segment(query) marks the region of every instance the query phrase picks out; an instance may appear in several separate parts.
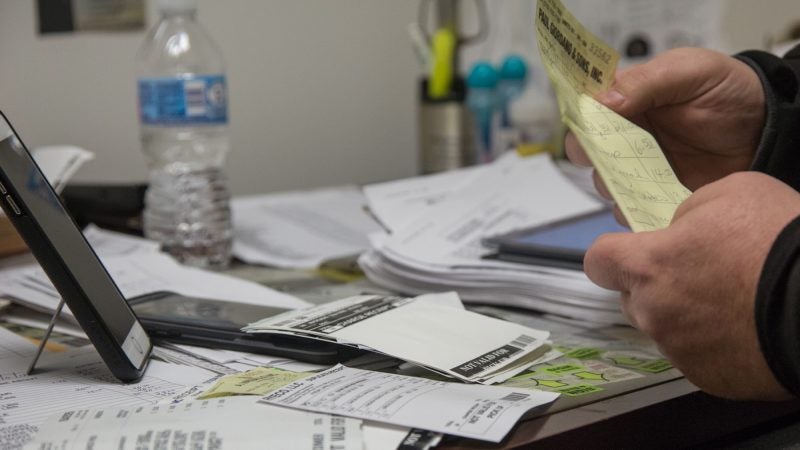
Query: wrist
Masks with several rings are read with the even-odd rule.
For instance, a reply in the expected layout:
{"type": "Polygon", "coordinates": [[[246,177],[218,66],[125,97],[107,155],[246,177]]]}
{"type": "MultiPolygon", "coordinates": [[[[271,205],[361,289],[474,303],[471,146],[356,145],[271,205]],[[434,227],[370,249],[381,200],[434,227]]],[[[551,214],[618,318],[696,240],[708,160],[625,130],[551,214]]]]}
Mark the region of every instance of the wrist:
{"type": "Polygon", "coordinates": [[[761,352],[774,376],[787,390],[796,396],[800,396],[800,348],[797,344],[797,336],[800,336],[800,216],[790,222],[777,237],[771,248],[763,267],[757,290],[755,306],[755,322],[761,352]]]}

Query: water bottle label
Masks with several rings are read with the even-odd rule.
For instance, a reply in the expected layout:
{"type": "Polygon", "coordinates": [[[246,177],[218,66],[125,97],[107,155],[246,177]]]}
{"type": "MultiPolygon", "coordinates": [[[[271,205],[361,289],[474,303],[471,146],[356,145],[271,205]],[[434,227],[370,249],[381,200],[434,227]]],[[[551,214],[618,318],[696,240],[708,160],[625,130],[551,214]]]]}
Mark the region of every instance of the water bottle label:
{"type": "Polygon", "coordinates": [[[138,86],[140,120],[145,125],[227,124],[227,99],[224,75],[204,75],[178,78],[172,77],[144,78],[139,79],[138,86]]]}

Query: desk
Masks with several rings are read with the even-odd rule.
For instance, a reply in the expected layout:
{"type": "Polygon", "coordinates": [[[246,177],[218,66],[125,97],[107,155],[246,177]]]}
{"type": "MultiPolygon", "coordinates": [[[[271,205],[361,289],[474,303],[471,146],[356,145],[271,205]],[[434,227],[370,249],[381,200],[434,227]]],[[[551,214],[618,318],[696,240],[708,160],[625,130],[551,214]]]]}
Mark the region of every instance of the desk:
{"type": "MultiPolygon", "coordinates": [[[[496,444],[460,439],[449,439],[436,448],[451,449],[538,448],[546,449],[631,448],[677,448],[689,446],[706,446],[717,448],[767,434],[772,431],[800,421],[800,401],[779,403],[767,402],[732,402],[707,395],[683,378],[677,370],[672,369],[647,378],[604,385],[606,391],[602,395],[571,398],[562,396],[544,415],[523,420],[502,443],[496,444]]],[[[365,292],[386,292],[363,279],[349,283],[336,283],[303,271],[277,270],[245,266],[234,266],[228,273],[255,281],[317,303],[365,292]]],[[[645,340],[634,329],[614,327],[609,333],[634,334],[645,340]]],[[[526,313],[508,311],[507,319],[519,318],[526,313]]],[[[473,307],[478,312],[491,313],[493,308],[473,307]]]]}
{"type": "MultiPolygon", "coordinates": [[[[674,368],[647,377],[604,385],[604,392],[573,398],[563,396],[544,413],[521,421],[503,443],[497,444],[453,438],[447,440],[439,447],[447,449],[529,448],[675,448],[698,445],[704,445],[716,448],[756,436],[788,424],[800,422],[800,401],[783,403],[737,402],[724,401],[702,393],[680,376],[674,368]]],[[[310,271],[270,269],[239,265],[229,269],[228,274],[256,281],[316,303],[320,303],[364,292],[386,292],[363,279],[346,282],[337,282],[310,271]]],[[[621,327],[600,328],[601,332],[628,337],[639,334],[632,329],[621,327]]],[[[540,320],[528,312],[503,310],[509,318],[540,320]]],[[[479,312],[501,314],[487,307],[472,307],[479,312]]]]}

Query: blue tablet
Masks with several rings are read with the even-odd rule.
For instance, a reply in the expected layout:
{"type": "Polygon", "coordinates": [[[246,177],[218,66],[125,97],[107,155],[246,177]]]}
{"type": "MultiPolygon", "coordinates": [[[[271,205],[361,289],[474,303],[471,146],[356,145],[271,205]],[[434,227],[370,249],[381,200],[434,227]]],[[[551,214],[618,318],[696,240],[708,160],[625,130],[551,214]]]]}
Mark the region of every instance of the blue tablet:
{"type": "Polygon", "coordinates": [[[599,212],[580,216],[534,228],[518,231],[488,240],[489,244],[497,247],[497,253],[492,256],[498,259],[516,262],[580,269],[582,264],[584,254],[598,236],[605,233],[614,232],[629,232],[630,230],[617,222],[611,210],[604,210],[599,212]]]}

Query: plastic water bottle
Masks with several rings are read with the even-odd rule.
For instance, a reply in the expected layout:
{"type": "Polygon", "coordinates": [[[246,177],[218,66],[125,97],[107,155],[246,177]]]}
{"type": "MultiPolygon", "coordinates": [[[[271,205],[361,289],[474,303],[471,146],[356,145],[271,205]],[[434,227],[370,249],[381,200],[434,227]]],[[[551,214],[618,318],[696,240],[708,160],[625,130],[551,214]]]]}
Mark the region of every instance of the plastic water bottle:
{"type": "Polygon", "coordinates": [[[477,144],[478,162],[485,163],[491,162],[494,158],[493,137],[495,129],[495,113],[497,106],[496,90],[498,78],[497,71],[487,62],[480,61],[474,64],[467,78],[467,90],[466,103],[472,114],[477,128],[476,138],[477,144]]]}
{"type": "Polygon", "coordinates": [[[150,184],[145,197],[144,226],[145,235],[160,242],[163,249],[180,261],[193,266],[220,269],[228,265],[231,257],[232,227],[227,182],[222,169],[230,146],[227,131],[227,106],[224,64],[220,51],[208,34],[196,21],[196,0],[159,0],[160,20],[148,34],[137,56],[139,109],[142,147],[150,172],[150,184]]]}

